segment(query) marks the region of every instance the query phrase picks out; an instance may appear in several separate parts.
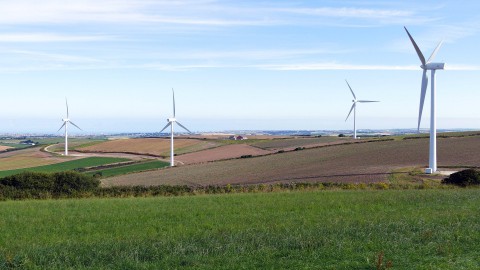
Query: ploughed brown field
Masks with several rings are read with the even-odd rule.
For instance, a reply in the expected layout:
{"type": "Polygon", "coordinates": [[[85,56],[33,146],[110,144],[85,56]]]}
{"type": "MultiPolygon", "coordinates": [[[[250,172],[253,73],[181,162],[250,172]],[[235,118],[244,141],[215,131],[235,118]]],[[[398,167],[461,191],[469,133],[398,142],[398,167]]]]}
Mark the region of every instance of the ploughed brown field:
{"type": "MultiPolygon", "coordinates": [[[[76,150],[88,152],[109,153],[134,153],[143,155],[162,156],[170,156],[170,138],[139,138],[137,139],[118,139],[104,142],[90,146],[80,148],[76,150]]],[[[174,141],[175,153],[179,154],[203,150],[206,149],[217,146],[218,144],[214,142],[195,139],[188,139],[176,138],[174,141]]]]}
{"type": "Polygon", "coordinates": [[[184,164],[188,164],[201,163],[212,161],[230,159],[235,158],[239,158],[246,155],[258,156],[263,155],[274,153],[273,151],[265,150],[245,144],[232,144],[218,147],[197,152],[189,153],[182,155],[176,157],[176,160],[184,164]]]}
{"type": "Polygon", "coordinates": [[[11,148],[13,147],[0,145],[0,151],[4,151],[11,148]]]}
{"type": "Polygon", "coordinates": [[[313,138],[309,137],[301,138],[283,138],[279,139],[277,138],[270,140],[262,141],[253,143],[252,145],[263,149],[272,150],[292,150],[298,147],[303,147],[310,148],[320,146],[335,144],[342,144],[348,142],[357,142],[348,136],[343,138],[330,136],[325,136],[323,137],[313,138]]]}
{"type": "MultiPolygon", "coordinates": [[[[428,154],[429,142],[428,138],[416,139],[360,143],[323,147],[256,157],[182,166],[160,170],[127,175],[105,179],[104,185],[158,185],[162,184],[211,185],[268,183],[283,182],[319,182],[372,182],[385,181],[390,173],[394,170],[407,167],[428,167],[428,154]]],[[[444,166],[480,166],[480,136],[465,137],[437,138],[438,163],[439,167],[444,166]]]]}

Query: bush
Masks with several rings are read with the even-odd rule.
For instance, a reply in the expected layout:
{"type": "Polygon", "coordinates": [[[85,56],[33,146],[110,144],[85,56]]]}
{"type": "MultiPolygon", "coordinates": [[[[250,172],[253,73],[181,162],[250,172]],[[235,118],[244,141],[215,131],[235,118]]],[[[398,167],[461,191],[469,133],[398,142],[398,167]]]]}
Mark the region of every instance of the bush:
{"type": "Polygon", "coordinates": [[[69,172],[47,173],[29,172],[25,172],[0,179],[0,199],[15,199],[38,198],[63,197],[67,196],[80,194],[95,190],[99,187],[100,181],[90,176],[76,172],[70,171],[69,172]]]}
{"type": "Polygon", "coordinates": [[[472,169],[467,169],[452,174],[447,178],[443,179],[442,183],[447,184],[452,184],[462,186],[476,185],[480,185],[480,171],[479,171],[472,169]]]}
{"type": "Polygon", "coordinates": [[[79,192],[91,191],[95,189],[100,186],[100,180],[96,179],[91,176],[89,176],[75,172],[69,171],[65,172],[61,172],[55,173],[53,175],[55,183],[54,187],[54,193],[61,194],[71,194],[79,192]]]}

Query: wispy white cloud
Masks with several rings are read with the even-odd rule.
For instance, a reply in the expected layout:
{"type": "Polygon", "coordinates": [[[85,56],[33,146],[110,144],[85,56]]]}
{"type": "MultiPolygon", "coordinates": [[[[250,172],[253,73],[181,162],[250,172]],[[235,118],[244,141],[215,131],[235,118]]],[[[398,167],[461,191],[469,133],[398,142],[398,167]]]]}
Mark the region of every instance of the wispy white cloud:
{"type": "Polygon", "coordinates": [[[243,60],[241,61],[250,60],[274,60],[299,57],[318,55],[325,55],[344,54],[352,52],[352,50],[340,49],[334,49],[326,48],[324,49],[291,49],[281,50],[277,49],[267,50],[223,51],[194,51],[186,52],[188,51],[163,53],[156,53],[151,56],[160,59],[175,59],[204,60],[243,60]]]}
{"type": "Polygon", "coordinates": [[[352,64],[330,63],[300,63],[296,64],[288,64],[258,65],[257,68],[262,69],[268,70],[289,71],[314,70],[417,70],[420,68],[417,66],[411,66],[381,65],[366,65],[352,64]]]}
{"type": "Polygon", "coordinates": [[[12,51],[12,53],[17,54],[28,57],[28,58],[32,60],[34,59],[46,61],[50,62],[53,61],[57,62],[80,63],[96,63],[103,62],[100,60],[95,58],[89,57],[61,54],[56,54],[40,52],[30,51],[14,50],[16,51],[12,51]]]}
{"type": "MultiPolygon", "coordinates": [[[[269,70],[290,71],[313,70],[387,70],[398,71],[402,70],[406,71],[421,70],[418,65],[370,65],[352,64],[330,63],[312,63],[308,64],[285,64],[263,65],[259,65],[255,67],[262,69],[269,70]]],[[[480,70],[480,66],[470,65],[446,65],[445,70],[465,71],[475,71],[480,70]]]]}
{"type": "Polygon", "coordinates": [[[83,35],[66,35],[50,33],[12,33],[8,34],[0,34],[0,42],[61,42],[78,42],[99,41],[111,39],[113,37],[105,36],[83,35]]]}
{"type": "MultiPolygon", "coordinates": [[[[313,5],[306,7],[285,7],[280,3],[272,2],[268,4],[262,3],[253,3],[249,5],[233,2],[209,1],[163,1],[141,0],[132,1],[116,0],[79,0],[66,2],[62,0],[18,0],[14,1],[3,1],[0,11],[0,24],[39,24],[89,23],[96,22],[127,24],[136,23],[151,23],[181,25],[216,26],[228,26],[279,25],[303,23],[339,23],[331,20],[337,18],[364,20],[369,22],[376,21],[383,23],[418,23],[433,20],[424,14],[420,16],[411,10],[397,9],[342,7],[336,7],[313,5]]],[[[344,22],[348,25],[356,25],[349,22],[344,22]]]]}

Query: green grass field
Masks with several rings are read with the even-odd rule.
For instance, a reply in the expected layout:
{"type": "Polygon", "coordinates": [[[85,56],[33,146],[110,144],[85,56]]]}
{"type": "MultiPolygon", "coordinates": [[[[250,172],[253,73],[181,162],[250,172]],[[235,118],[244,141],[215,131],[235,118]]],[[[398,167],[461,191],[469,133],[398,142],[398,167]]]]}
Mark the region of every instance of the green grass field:
{"type": "Polygon", "coordinates": [[[86,158],[58,163],[54,164],[35,167],[19,169],[11,170],[0,171],[0,177],[3,177],[16,174],[24,171],[43,172],[55,172],[66,171],[81,168],[96,166],[126,161],[130,159],[122,158],[98,157],[88,157],[86,158]]]}
{"type": "Polygon", "coordinates": [[[85,174],[92,175],[94,175],[100,173],[101,173],[102,177],[108,177],[136,172],[151,170],[157,169],[169,166],[169,163],[161,161],[155,160],[156,161],[151,161],[139,163],[123,166],[105,169],[92,171],[85,174]]]}
{"type": "Polygon", "coordinates": [[[142,198],[26,201],[0,202],[0,267],[25,269],[257,269],[375,269],[375,258],[383,251],[385,263],[391,261],[394,269],[479,269],[480,213],[480,189],[452,189],[448,190],[332,191],[309,191],[251,194],[142,198]]]}

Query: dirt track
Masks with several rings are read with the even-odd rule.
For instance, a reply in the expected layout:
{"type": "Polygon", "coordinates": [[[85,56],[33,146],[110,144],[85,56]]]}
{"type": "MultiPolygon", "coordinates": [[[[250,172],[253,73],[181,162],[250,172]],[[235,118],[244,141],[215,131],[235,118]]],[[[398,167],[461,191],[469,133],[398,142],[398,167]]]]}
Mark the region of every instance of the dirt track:
{"type": "MultiPolygon", "coordinates": [[[[428,138],[422,139],[395,141],[389,141],[333,146],[271,155],[254,158],[240,159],[184,166],[157,171],[115,177],[105,180],[106,185],[147,185],[170,184],[204,185],[215,184],[221,185],[229,183],[238,184],[284,182],[300,181],[347,182],[368,182],[385,181],[388,175],[392,170],[405,167],[422,167],[428,165],[428,138]]],[[[447,138],[438,138],[438,166],[480,166],[480,136],[473,137],[447,138]]]]}

